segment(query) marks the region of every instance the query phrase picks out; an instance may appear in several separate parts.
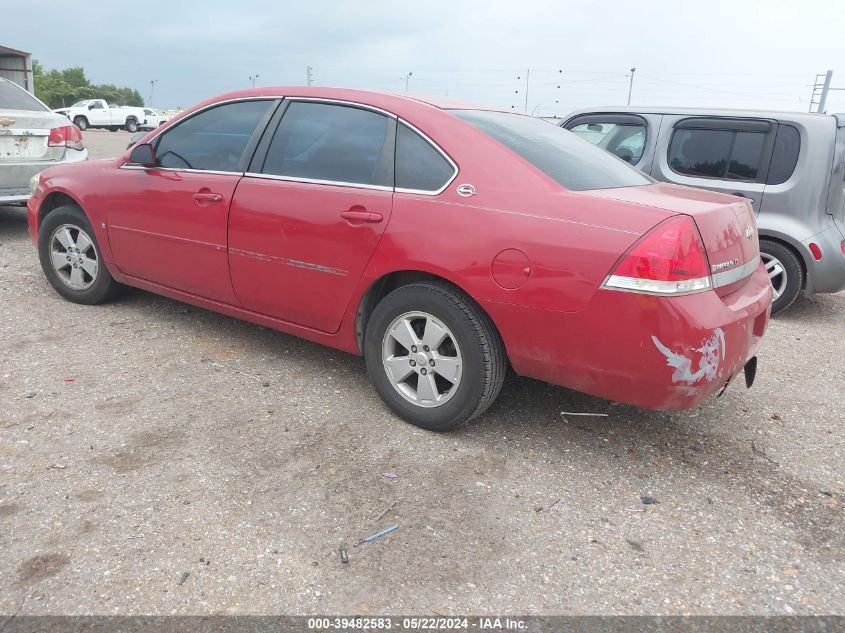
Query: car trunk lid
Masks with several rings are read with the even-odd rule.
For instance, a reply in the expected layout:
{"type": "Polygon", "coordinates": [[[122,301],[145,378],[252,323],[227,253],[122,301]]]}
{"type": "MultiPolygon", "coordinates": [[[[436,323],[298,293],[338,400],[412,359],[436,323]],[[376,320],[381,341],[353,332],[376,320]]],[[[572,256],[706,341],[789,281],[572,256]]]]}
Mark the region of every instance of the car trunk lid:
{"type": "Polygon", "coordinates": [[[52,128],[65,126],[70,124],[63,116],[50,112],[15,110],[0,110],[0,163],[7,162],[60,160],[64,156],[65,147],[52,147],[48,145],[49,135],[52,128]]]}
{"type": "Polygon", "coordinates": [[[733,196],[702,190],[663,183],[642,187],[635,187],[594,191],[590,194],[689,215],[694,219],[702,238],[707,254],[716,292],[723,296],[741,287],[759,264],[759,247],[753,210],[749,202],[733,196]]]}

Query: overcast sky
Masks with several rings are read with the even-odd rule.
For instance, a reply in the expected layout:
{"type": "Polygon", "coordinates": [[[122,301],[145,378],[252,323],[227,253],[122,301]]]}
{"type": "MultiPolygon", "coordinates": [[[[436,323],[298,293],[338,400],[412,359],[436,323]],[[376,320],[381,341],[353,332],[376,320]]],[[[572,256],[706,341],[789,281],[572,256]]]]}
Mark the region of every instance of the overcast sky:
{"type": "MultiPolygon", "coordinates": [[[[145,2],[83,0],[75,4],[50,0],[3,0],[2,23],[20,27],[0,29],[0,44],[28,51],[48,69],[82,65],[92,82],[133,86],[148,100],[151,80],[158,80],[152,104],[158,107],[185,107],[218,93],[249,86],[252,74],[260,85],[301,85],[306,83],[306,65],[312,66],[314,83],[403,92],[408,72],[410,93],[442,95],[524,111],[526,69],[530,69],[527,111],[559,116],[580,107],[626,103],[630,68],[636,67],[632,105],[759,107],[807,111],[815,74],[834,70],[833,87],[845,88],[845,0],[708,0],[702,3],[679,0],[633,0],[579,2],[518,0],[475,2],[429,0],[264,2],[256,0],[220,0],[145,2]]],[[[845,112],[845,90],[830,93],[828,111],[845,112]]]]}

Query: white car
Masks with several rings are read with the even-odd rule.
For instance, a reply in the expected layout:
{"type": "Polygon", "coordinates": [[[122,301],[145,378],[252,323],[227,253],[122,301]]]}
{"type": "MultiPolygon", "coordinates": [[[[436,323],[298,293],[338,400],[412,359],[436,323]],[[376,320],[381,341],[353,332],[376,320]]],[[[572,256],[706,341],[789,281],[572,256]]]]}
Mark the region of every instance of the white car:
{"type": "Polygon", "coordinates": [[[149,130],[154,129],[170,119],[172,116],[160,110],[149,108],[144,108],[145,118],[145,122],[140,125],[140,129],[145,130],[149,130]]]}
{"type": "Polygon", "coordinates": [[[13,82],[0,78],[0,204],[26,202],[31,194],[31,179],[45,169],[58,164],[87,160],[88,153],[84,146],[80,130],[61,115],[54,113],[42,102],[13,82]]]}
{"type": "Polygon", "coordinates": [[[60,108],[53,111],[64,115],[83,131],[89,128],[103,128],[115,131],[122,128],[132,133],[136,132],[145,121],[146,116],[143,108],[124,106],[119,106],[113,103],[109,103],[103,99],[91,99],[79,101],[68,108],[60,108]]]}

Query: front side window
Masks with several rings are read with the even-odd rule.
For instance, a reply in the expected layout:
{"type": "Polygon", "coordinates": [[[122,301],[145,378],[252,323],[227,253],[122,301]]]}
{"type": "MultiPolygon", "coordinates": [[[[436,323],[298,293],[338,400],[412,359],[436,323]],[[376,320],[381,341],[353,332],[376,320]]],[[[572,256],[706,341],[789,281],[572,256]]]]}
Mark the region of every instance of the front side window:
{"type": "Polygon", "coordinates": [[[88,107],[89,110],[99,109],[103,109],[103,106],[101,102],[97,101],[91,103],[88,107]]]}
{"type": "Polygon", "coordinates": [[[633,165],[639,162],[644,152],[646,137],[646,125],[634,125],[611,123],[591,122],[577,125],[569,129],[576,135],[612,153],[626,162],[633,165]]]}
{"type": "Polygon", "coordinates": [[[313,102],[295,102],[289,104],[269,146],[261,173],[294,179],[313,180],[332,183],[393,187],[393,140],[387,116],[370,110],[350,106],[313,102]]]}
{"type": "Polygon", "coordinates": [[[455,174],[455,170],[443,155],[422,137],[404,124],[400,124],[397,131],[395,167],[395,186],[399,189],[433,192],[443,189],[455,174]]]}
{"type": "Polygon", "coordinates": [[[669,165],[676,173],[697,177],[742,181],[753,181],[757,179],[767,134],[760,132],[711,129],[677,129],[672,136],[669,149],[669,165]]]}
{"type": "Polygon", "coordinates": [[[44,111],[48,109],[29,93],[14,83],[5,81],[0,81],[0,109],[6,110],[39,111],[44,111]]]}
{"type": "Polygon", "coordinates": [[[166,168],[189,169],[232,172],[241,170],[241,161],[248,143],[256,128],[272,104],[271,100],[254,100],[228,103],[213,107],[188,118],[160,136],[155,149],[157,166],[166,168]]]}
{"type": "Polygon", "coordinates": [[[500,112],[469,110],[453,110],[452,114],[472,125],[523,158],[567,189],[575,191],[649,185],[653,181],[632,167],[567,130],[533,117],[500,112]]]}

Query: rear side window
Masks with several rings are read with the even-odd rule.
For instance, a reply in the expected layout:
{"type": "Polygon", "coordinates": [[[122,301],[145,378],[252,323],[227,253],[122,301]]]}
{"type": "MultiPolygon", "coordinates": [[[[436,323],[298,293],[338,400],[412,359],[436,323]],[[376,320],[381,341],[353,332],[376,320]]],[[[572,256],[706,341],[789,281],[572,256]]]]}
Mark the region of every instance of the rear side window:
{"type": "Polygon", "coordinates": [[[753,181],[757,179],[767,135],[761,132],[709,129],[676,129],[672,137],[669,149],[669,165],[677,173],[697,177],[742,181],[753,181]]]}
{"type": "Polygon", "coordinates": [[[433,192],[438,191],[445,187],[455,174],[455,170],[442,154],[422,137],[404,124],[400,124],[397,131],[395,167],[395,186],[399,189],[433,192]]]}
{"type": "Polygon", "coordinates": [[[26,91],[15,84],[5,81],[0,81],[0,109],[31,111],[46,111],[49,110],[35,98],[26,91]]]}
{"type": "Polygon", "coordinates": [[[766,184],[774,185],[784,183],[790,178],[796,167],[799,155],[800,145],[800,133],[794,126],[781,124],[778,128],[766,184]]]}
{"type": "Polygon", "coordinates": [[[633,165],[639,162],[644,152],[646,139],[646,127],[642,125],[619,124],[610,122],[590,122],[577,125],[568,129],[578,136],[612,153],[626,162],[633,165]]]}
{"type": "Polygon", "coordinates": [[[156,161],[158,166],[166,168],[189,169],[232,172],[241,170],[241,162],[245,148],[259,123],[267,112],[272,102],[268,100],[256,100],[228,103],[205,110],[189,118],[162,134],[156,146],[156,161]]]}
{"type": "Polygon", "coordinates": [[[349,106],[310,102],[292,102],[285,112],[269,146],[261,173],[288,177],[294,179],[314,180],[328,183],[393,186],[393,138],[389,131],[389,120],[387,116],[368,110],[349,106]]]}
{"type": "Polygon", "coordinates": [[[648,185],[653,182],[640,172],[602,150],[562,128],[532,117],[508,113],[470,110],[455,110],[451,113],[474,126],[526,160],[567,189],[576,191],[648,185]]]}

